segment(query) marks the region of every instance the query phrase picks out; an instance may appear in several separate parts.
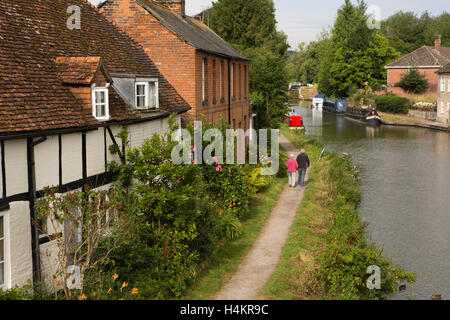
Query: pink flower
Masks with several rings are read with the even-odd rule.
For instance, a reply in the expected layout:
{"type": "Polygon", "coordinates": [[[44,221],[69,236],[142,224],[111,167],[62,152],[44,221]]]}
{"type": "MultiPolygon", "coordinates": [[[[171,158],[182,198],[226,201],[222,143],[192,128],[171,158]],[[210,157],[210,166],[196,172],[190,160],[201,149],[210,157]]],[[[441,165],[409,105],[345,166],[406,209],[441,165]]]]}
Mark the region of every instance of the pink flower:
{"type": "Polygon", "coordinates": [[[217,163],[218,161],[219,160],[215,157],[214,157],[211,159],[215,162],[213,163],[217,163]]]}
{"type": "Polygon", "coordinates": [[[217,172],[222,171],[222,167],[220,165],[216,167],[216,170],[217,172]]]}
{"type": "Polygon", "coordinates": [[[195,146],[191,146],[192,151],[195,152],[196,150],[195,146]]]}

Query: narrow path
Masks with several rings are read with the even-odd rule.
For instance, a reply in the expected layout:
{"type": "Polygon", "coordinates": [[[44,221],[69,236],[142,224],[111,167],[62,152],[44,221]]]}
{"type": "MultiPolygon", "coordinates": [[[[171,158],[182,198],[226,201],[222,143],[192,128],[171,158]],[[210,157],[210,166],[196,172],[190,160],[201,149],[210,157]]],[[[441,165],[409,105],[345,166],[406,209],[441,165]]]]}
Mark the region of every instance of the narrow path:
{"type": "MultiPolygon", "coordinates": [[[[254,245],[228,284],[227,284],[212,298],[215,300],[255,300],[259,292],[267,282],[274,271],[281,256],[282,249],[287,239],[290,229],[303,198],[304,190],[299,187],[291,188],[286,185],[280,197],[276,206],[272,211],[270,216],[254,245]]],[[[280,135],[280,144],[288,153],[293,153],[297,156],[298,151],[284,136],[280,135]]],[[[285,164],[280,162],[280,170],[285,170],[285,164]]]]}

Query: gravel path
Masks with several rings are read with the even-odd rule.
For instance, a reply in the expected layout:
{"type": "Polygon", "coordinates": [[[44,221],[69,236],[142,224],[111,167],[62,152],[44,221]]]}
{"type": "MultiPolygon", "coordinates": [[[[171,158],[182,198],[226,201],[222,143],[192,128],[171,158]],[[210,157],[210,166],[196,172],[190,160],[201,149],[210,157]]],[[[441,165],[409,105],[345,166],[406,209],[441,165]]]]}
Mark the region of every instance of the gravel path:
{"type": "MultiPolygon", "coordinates": [[[[297,210],[303,199],[304,190],[299,187],[290,188],[287,184],[282,193],[276,206],[273,210],[258,238],[255,242],[252,248],[232,278],[213,298],[215,300],[256,300],[259,292],[267,282],[274,271],[281,256],[282,249],[288,236],[290,228],[295,218],[297,210]]],[[[280,144],[288,153],[294,153],[296,156],[299,152],[284,136],[280,135],[280,144]]],[[[280,162],[280,170],[285,170],[285,164],[280,162]]]]}

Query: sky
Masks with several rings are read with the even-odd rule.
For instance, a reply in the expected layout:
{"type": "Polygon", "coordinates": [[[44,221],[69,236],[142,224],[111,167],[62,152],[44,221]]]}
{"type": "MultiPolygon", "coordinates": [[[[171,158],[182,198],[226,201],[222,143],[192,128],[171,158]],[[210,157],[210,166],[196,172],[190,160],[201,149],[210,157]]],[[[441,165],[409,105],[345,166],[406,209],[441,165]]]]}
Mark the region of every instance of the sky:
{"type": "MultiPolygon", "coordinates": [[[[296,49],[301,42],[308,42],[316,40],[318,35],[323,31],[331,27],[336,17],[338,8],[342,6],[345,0],[274,0],[278,25],[278,29],[285,32],[288,36],[288,40],[292,49],[296,49]]],[[[439,15],[445,11],[450,12],[449,0],[430,0],[426,1],[420,0],[365,0],[370,8],[374,8],[374,12],[379,12],[379,16],[384,19],[398,11],[412,11],[418,14],[427,11],[433,15],[439,15]]],[[[186,0],[186,13],[189,15],[194,15],[211,6],[212,6],[212,0],[186,0]]],[[[95,4],[103,0],[88,0],[95,4]]]]}

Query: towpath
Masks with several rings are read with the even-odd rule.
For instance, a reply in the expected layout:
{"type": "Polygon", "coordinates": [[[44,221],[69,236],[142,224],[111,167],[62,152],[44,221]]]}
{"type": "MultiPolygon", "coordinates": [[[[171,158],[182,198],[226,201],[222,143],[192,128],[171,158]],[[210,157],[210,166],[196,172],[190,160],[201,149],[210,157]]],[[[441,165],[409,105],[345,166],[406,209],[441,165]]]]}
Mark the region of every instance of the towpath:
{"type": "MultiPolygon", "coordinates": [[[[216,300],[256,300],[259,292],[267,282],[274,271],[281,256],[282,249],[287,239],[291,225],[293,224],[297,211],[303,199],[304,190],[299,187],[291,188],[286,185],[276,205],[256,241],[237,271],[229,282],[212,298],[216,300]]],[[[296,156],[299,152],[284,136],[280,135],[280,144],[289,154],[293,152],[296,156]]],[[[280,162],[280,170],[285,170],[285,164],[280,162]]]]}

